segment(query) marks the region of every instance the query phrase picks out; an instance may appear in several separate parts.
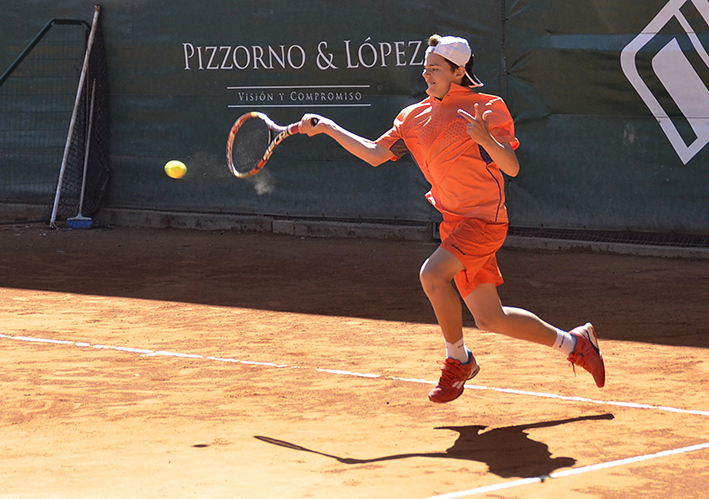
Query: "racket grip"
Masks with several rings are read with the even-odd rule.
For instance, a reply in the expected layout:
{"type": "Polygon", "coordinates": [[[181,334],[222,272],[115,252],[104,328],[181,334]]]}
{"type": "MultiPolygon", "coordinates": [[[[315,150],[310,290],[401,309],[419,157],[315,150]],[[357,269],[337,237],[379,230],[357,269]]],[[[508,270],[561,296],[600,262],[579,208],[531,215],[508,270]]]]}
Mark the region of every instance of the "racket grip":
{"type": "Polygon", "coordinates": [[[311,118],[311,124],[313,127],[317,125],[319,121],[319,119],[317,118],[311,118]]]}

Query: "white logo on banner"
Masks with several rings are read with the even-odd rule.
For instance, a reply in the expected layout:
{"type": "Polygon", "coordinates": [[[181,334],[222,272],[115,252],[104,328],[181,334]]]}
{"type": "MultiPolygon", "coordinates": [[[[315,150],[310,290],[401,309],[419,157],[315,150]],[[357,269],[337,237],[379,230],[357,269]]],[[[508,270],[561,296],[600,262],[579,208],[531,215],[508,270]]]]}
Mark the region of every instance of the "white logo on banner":
{"type": "MultiPolygon", "coordinates": [[[[341,46],[332,46],[325,40],[319,42],[315,51],[298,44],[282,45],[195,45],[186,41],[182,46],[185,71],[207,71],[254,72],[309,71],[312,76],[315,67],[322,72],[364,70],[375,68],[423,66],[426,46],[422,40],[404,41],[374,41],[368,36],[361,44],[344,39],[341,46]]],[[[228,108],[252,108],[257,104],[259,108],[314,107],[371,107],[370,84],[345,84],[325,85],[317,84],[292,86],[276,85],[250,86],[231,86],[227,87],[237,101],[228,108]]]]}
{"type": "Polygon", "coordinates": [[[636,55],[673,19],[679,22],[703,62],[709,67],[709,55],[686,17],[681,13],[680,8],[688,2],[692,3],[707,23],[709,23],[709,0],[670,0],[665,6],[640,34],[625,47],[621,53],[621,65],[623,72],[657,120],[682,162],[686,164],[709,143],[709,90],[683,52],[676,38],[672,38],[652,59],[652,68],[655,74],[688,122],[696,136],[695,140],[688,144],[682,137],[671,119],[641,77],[636,66],[636,55]]]}

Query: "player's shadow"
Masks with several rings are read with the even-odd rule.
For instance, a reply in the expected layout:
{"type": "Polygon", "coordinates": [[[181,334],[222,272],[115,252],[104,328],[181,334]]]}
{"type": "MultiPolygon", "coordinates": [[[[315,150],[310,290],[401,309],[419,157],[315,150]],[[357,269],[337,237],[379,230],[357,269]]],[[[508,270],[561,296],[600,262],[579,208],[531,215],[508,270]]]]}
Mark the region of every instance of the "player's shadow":
{"type": "Polygon", "coordinates": [[[530,439],[527,433],[530,429],[551,427],[583,421],[615,419],[612,414],[604,414],[492,429],[485,432],[487,427],[478,425],[462,426],[448,426],[435,428],[455,431],[460,434],[453,446],[442,452],[407,453],[364,459],[348,458],[325,453],[288,442],[264,436],[254,436],[257,440],[295,450],[312,453],[334,459],[345,464],[363,464],[418,457],[455,459],[475,461],[487,464],[489,471],[503,478],[519,477],[524,478],[546,476],[561,468],[574,466],[576,459],[569,457],[552,457],[547,444],[530,439]]]}

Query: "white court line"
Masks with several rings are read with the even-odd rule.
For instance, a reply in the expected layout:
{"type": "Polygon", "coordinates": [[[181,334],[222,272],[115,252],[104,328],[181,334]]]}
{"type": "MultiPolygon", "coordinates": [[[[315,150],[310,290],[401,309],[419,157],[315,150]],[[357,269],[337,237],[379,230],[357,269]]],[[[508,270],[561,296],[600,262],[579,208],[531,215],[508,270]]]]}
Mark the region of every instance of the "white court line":
{"type": "Polygon", "coordinates": [[[330,369],[316,368],[315,371],[341,375],[360,377],[369,378],[379,378],[382,376],[375,374],[369,374],[357,373],[349,371],[341,370],[330,369]]]}
{"type": "MultiPolygon", "coordinates": [[[[169,357],[199,359],[230,363],[268,367],[285,368],[312,369],[304,366],[290,366],[282,364],[206,356],[165,351],[157,351],[134,348],[102,345],[92,345],[88,343],[19,336],[11,336],[0,333],[0,339],[7,339],[26,342],[65,345],[71,345],[79,347],[112,350],[130,353],[138,353],[142,356],[151,357],[160,356],[169,357]]],[[[709,411],[694,410],[629,402],[615,401],[607,401],[575,396],[566,396],[555,394],[527,391],[505,388],[499,388],[465,384],[467,389],[497,392],[532,397],[549,398],[568,402],[572,402],[668,412],[709,417],[709,411]]],[[[436,381],[382,375],[369,373],[360,373],[336,369],[314,368],[316,372],[373,379],[378,378],[413,383],[435,385],[436,381]]]]}
{"type": "Polygon", "coordinates": [[[650,454],[582,467],[553,473],[547,476],[535,477],[490,485],[473,489],[428,497],[427,499],[455,499],[465,497],[517,487],[529,484],[542,482],[548,478],[559,478],[591,472],[615,467],[628,465],[653,459],[709,449],[709,443],[701,444],[650,454]]]}

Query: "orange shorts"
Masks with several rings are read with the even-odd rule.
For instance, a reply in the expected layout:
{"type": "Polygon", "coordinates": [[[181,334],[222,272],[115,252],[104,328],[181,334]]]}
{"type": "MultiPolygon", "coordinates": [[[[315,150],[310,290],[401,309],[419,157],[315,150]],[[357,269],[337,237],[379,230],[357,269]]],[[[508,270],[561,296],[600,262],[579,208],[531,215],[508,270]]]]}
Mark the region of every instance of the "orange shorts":
{"type": "Polygon", "coordinates": [[[499,286],[504,282],[496,260],[496,253],[504,243],[507,233],[508,223],[494,223],[476,219],[458,218],[446,215],[440,226],[440,231],[442,242],[440,246],[448,251],[458,258],[466,268],[455,276],[455,282],[462,297],[465,297],[479,285],[485,283],[493,283],[499,286]]]}

